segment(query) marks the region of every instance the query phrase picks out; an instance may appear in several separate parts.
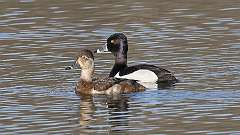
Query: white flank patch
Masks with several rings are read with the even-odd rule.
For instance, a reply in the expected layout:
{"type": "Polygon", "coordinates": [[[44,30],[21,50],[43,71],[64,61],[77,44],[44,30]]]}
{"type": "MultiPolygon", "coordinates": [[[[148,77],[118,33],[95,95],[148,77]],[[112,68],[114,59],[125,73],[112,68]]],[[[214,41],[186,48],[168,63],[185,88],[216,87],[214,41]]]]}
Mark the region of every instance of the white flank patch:
{"type": "Polygon", "coordinates": [[[115,78],[122,78],[136,80],[143,82],[156,82],[158,79],[157,75],[153,72],[149,70],[143,69],[139,69],[141,70],[138,70],[134,72],[127,75],[121,76],[119,76],[119,71],[115,76],[115,78]]]}

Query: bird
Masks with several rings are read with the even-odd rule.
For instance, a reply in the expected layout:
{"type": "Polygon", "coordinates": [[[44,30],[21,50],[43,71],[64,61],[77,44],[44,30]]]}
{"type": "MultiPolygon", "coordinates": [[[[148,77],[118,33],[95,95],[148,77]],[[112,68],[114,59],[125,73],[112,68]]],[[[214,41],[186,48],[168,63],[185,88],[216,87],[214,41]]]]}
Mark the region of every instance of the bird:
{"type": "Polygon", "coordinates": [[[115,57],[115,62],[110,72],[109,77],[122,78],[136,80],[140,82],[144,82],[149,83],[147,82],[162,83],[169,83],[173,84],[177,82],[178,82],[177,78],[169,71],[163,68],[154,65],[146,64],[140,64],[132,66],[128,66],[127,63],[128,42],[127,38],[123,33],[115,33],[108,37],[106,44],[101,48],[96,49],[94,53],[112,53],[115,57]]]}

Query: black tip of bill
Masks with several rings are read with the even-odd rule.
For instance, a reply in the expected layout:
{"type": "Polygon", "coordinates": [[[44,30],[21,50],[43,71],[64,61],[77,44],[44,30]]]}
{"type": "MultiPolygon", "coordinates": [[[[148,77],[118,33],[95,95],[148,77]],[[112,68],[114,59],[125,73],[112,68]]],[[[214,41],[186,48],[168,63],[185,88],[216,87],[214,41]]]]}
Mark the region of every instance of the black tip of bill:
{"type": "Polygon", "coordinates": [[[66,70],[70,70],[74,68],[72,66],[68,66],[64,69],[66,70]]]}

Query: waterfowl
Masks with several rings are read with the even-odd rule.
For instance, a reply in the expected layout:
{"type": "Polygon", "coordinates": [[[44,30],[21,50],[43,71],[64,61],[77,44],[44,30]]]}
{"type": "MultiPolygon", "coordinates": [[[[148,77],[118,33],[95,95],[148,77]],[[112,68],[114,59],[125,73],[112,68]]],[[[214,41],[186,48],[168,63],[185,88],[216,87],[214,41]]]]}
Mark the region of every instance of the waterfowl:
{"type": "Polygon", "coordinates": [[[169,71],[163,68],[158,67],[153,65],[143,64],[136,65],[132,66],[128,66],[127,64],[127,60],[128,44],[127,37],[122,33],[116,33],[112,35],[107,39],[107,43],[103,46],[105,47],[100,48],[95,51],[97,53],[107,53],[111,52],[115,57],[115,63],[109,75],[109,77],[122,78],[137,80],[141,82],[147,82],[168,83],[176,83],[177,81],[176,77],[169,71]]]}
{"type": "MultiPolygon", "coordinates": [[[[80,79],[76,86],[75,90],[77,93],[90,95],[93,94],[106,94],[108,95],[134,92],[141,91],[142,91],[146,88],[135,81],[134,80],[118,79],[111,77],[93,79],[94,69],[94,58],[93,53],[89,50],[83,49],[85,50],[81,50],[76,60],[74,65],[79,65],[81,69],[81,72],[80,79]]],[[[70,69],[68,66],[66,69],[70,69]]]]}

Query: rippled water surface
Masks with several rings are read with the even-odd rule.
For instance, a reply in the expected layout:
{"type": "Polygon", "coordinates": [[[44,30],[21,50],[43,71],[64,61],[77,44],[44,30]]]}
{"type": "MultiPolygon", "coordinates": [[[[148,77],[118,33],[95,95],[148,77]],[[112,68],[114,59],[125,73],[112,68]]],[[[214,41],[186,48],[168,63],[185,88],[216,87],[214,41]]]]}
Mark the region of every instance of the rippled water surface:
{"type": "MultiPolygon", "coordinates": [[[[175,0],[169,1],[157,0],[132,0],[112,1],[104,0],[98,1],[80,0],[54,0],[50,1],[44,0],[0,0],[0,88],[0,134],[113,134],[240,134],[240,6],[240,1],[234,0],[211,0],[205,1],[187,0],[181,1],[175,0]],[[79,80],[79,71],[64,71],[65,66],[70,64],[80,49],[85,48],[94,49],[104,44],[107,37],[115,32],[123,32],[128,36],[129,44],[129,52],[128,61],[129,65],[147,63],[163,67],[173,72],[181,82],[168,89],[149,89],[144,92],[123,95],[117,98],[101,96],[87,97],[78,96],[74,92],[75,83],[79,80]]],[[[113,55],[96,55],[96,74],[108,74],[113,63],[113,55]]]]}

